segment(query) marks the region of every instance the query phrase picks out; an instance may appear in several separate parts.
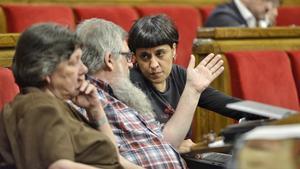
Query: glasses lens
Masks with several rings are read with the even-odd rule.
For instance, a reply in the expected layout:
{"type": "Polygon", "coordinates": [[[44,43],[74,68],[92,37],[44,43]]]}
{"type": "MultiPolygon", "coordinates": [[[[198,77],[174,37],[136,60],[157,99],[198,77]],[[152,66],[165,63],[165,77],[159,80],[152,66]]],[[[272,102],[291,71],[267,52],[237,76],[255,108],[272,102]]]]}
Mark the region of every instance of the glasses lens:
{"type": "Polygon", "coordinates": [[[133,52],[120,52],[120,54],[126,57],[127,61],[127,62],[131,62],[132,60],[133,52]]]}

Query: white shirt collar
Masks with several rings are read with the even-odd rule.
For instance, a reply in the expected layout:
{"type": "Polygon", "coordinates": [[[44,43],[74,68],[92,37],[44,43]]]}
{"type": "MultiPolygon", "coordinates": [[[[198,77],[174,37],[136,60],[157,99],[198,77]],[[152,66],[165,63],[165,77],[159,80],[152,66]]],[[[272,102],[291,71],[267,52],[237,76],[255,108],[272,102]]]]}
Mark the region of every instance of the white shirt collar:
{"type": "Polygon", "coordinates": [[[256,27],[256,20],[252,13],[249,10],[240,0],[234,0],[234,2],[236,5],[243,18],[246,20],[248,27],[256,27]]]}

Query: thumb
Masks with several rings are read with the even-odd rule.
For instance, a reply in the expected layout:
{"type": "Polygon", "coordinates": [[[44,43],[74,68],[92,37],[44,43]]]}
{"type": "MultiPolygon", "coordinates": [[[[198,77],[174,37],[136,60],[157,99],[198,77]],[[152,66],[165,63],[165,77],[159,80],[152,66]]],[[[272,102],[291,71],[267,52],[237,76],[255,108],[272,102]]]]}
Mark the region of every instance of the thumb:
{"type": "Polygon", "coordinates": [[[193,69],[195,66],[195,56],[192,54],[190,58],[190,59],[187,69],[193,69]]]}

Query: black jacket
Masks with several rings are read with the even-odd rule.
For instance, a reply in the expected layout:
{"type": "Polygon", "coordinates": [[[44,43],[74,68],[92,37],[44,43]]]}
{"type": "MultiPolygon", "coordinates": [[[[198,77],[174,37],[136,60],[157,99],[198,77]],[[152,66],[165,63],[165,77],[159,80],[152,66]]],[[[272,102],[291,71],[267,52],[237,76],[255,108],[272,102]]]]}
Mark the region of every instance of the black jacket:
{"type": "Polygon", "coordinates": [[[218,6],[212,13],[205,22],[204,27],[247,27],[247,23],[245,19],[243,18],[236,5],[233,0],[231,2],[218,6]]]}

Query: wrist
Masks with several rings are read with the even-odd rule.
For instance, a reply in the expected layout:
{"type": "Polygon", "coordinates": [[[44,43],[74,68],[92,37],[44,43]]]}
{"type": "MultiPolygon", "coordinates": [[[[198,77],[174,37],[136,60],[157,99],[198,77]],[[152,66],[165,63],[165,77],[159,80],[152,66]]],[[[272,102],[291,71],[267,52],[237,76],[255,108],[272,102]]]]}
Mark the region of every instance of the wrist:
{"type": "Polygon", "coordinates": [[[201,94],[207,87],[208,86],[204,86],[196,88],[195,85],[191,84],[192,83],[187,82],[185,86],[185,89],[189,91],[189,93],[197,95],[197,94],[201,94]]]}
{"type": "Polygon", "coordinates": [[[96,120],[96,119],[91,120],[91,123],[97,128],[99,128],[108,122],[107,118],[104,116],[100,118],[96,120]]]}

